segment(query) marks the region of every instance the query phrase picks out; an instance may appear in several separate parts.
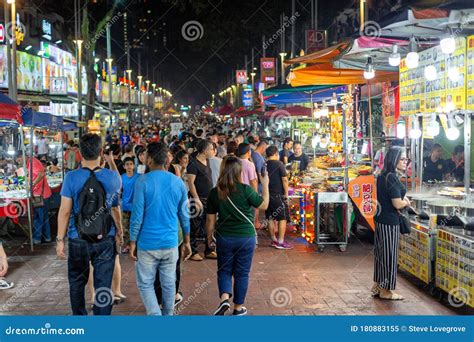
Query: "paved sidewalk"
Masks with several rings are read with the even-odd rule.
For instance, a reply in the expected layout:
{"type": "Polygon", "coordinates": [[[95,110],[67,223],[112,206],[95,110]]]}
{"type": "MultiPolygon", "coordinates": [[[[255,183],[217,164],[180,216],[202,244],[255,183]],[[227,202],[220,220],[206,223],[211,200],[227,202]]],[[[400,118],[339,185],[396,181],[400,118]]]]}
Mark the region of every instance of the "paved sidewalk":
{"type": "MultiPolygon", "coordinates": [[[[290,239],[294,239],[295,249],[287,251],[277,250],[271,247],[265,233],[260,231],[260,244],[255,254],[246,304],[250,315],[447,315],[472,313],[466,309],[462,310],[451,308],[447,302],[440,302],[429,295],[427,287],[404,274],[398,277],[398,292],[407,298],[399,302],[384,301],[372,298],[369,291],[372,284],[373,260],[372,245],[354,238],[350,243],[346,252],[342,253],[335,247],[327,247],[323,253],[318,253],[314,246],[308,246],[305,241],[290,234],[290,239]]],[[[70,315],[69,296],[67,277],[67,264],[65,260],[60,260],[55,256],[55,244],[41,245],[35,253],[30,253],[27,246],[9,249],[10,263],[9,279],[15,282],[15,288],[5,291],[0,291],[0,315],[70,315]]],[[[184,294],[184,300],[179,309],[180,315],[211,315],[219,301],[216,277],[216,260],[206,260],[202,262],[188,261],[184,263],[181,289],[184,294]]],[[[125,302],[114,306],[113,315],[144,315],[145,311],[137,289],[133,261],[127,256],[122,254],[122,290],[128,297],[125,302]]]]}

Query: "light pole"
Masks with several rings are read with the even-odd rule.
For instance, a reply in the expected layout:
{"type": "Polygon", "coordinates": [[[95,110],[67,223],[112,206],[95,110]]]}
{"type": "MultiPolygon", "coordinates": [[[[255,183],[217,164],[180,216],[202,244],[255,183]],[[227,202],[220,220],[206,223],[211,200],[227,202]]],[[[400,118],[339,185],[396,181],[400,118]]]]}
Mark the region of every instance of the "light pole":
{"type": "Polygon", "coordinates": [[[254,92],[254,85],[255,87],[254,79],[256,75],[256,74],[253,69],[251,73],[250,72],[251,77],[252,87],[252,104],[253,106],[255,101],[254,92]]]}
{"type": "MultiPolygon", "coordinates": [[[[110,126],[112,126],[112,115],[113,111],[112,96],[113,89],[112,88],[112,76],[111,78],[112,73],[111,68],[112,70],[112,65],[113,59],[109,57],[109,58],[105,59],[108,64],[108,78],[109,98],[109,108],[110,122],[110,126]]],[[[109,50],[108,53],[109,55],[109,50]]]]}
{"type": "Polygon", "coordinates": [[[138,80],[138,100],[139,110],[140,122],[142,117],[141,99],[141,85],[143,77],[142,75],[139,75],[137,76],[138,80]]]}
{"type": "MultiPolygon", "coordinates": [[[[13,90],[12,81],[12,66],[13,66],[12,62],[11,45],[15,40],[14,38],[8,36],[8,31],[7,34],[7,43],[6,41],[7,49],[7,63],[8,85],[8,93],[9,97],[13,99],[13,95],[12,94],[13,90]]],[[[10,22],[10,10],[8,6],[9,2],[5,1],[4,4],[4,10],[5,22],[10,22]]],[[[12,37],[14,35],[13,31],[12,33],[12,37]]]]}
{"type": "Polygon", "coordinates": [[[146,85],[146,98],[145,96],[146,100],[145,104],[148,108],[149,106],[149,89],[151,81],[149,80],[147,80],[145,81],[146,85]]]}
{"type": "MultiPolygon", "coordinates": [[[[82,63],[81,64],[82,54],[82,46],[83,40],[78,39],[73,41],[76,45],[77,70],[78,92],[78,121],[82,121],[83,117],[82,116],[82,75],[81,69],[82,63]]],[[[82,126],[80,129],[80,135],[81,137],[83,131],[82,126]]]]}
{"type": "Polygon", "coordinates": [[[285,53],[287,52],[280,52],[279,55],[280,55],[281,63],[281,84],[285,84],[285,76],[284,63],[284,59],[287,54],[285,53]]]}
{"type": "Polygon", "coordinates": [[[131,117],[131,76],[132,70],[128,69],[126,71],[128,78],[128,110],[128,115],[129,131],[131,131],[132,120],[131,117]]]}

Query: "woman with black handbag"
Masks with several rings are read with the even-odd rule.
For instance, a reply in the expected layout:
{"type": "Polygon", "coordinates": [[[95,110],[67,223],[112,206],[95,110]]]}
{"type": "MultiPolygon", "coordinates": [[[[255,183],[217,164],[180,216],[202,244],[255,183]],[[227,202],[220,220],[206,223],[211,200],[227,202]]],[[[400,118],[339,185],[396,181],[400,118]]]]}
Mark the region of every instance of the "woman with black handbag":
{"type": "Polygon", "coordinates": [[[376,227],[375,229],[374,252],[374,285],[372,289],[372,296],[378,296],[382,299],[395,300],[403,300],[404,297],[394,292],[396,284],[397,269],[399,249],[401,220],[403,219],[399,211],[411,205],[406,196],[406,189],[399,179],[399,174],[404,173],[406,169],[407,159],[405,153],[401,147],[397,146],[393,146],[388,151],[385,157],[383,170],[377,180],[377,198],[379,206],[375,218],[376,227]]]}

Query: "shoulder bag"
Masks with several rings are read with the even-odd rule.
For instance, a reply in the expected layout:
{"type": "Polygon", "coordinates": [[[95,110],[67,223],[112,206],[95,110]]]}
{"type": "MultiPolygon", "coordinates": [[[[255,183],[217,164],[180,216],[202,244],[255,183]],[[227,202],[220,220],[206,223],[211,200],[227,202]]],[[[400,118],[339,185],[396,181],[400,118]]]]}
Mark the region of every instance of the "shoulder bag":
{"type": "Polygon", "coordinates": [[[32,200],[32,202],[33,208],[37,208],[45,206],[44,205],[44,200],[43,196],[44,192],[44,186],[46,174],[43,177],[42,181],[43,185],[42,187],[42,191],[40,195],[33,195],[32,200]]]}

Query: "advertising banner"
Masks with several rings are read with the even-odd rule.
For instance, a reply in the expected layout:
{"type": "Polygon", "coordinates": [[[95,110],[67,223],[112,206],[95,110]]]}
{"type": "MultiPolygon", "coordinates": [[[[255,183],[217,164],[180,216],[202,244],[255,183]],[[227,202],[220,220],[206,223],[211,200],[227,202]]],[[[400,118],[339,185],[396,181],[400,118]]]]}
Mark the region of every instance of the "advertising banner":
{"type": "Polygon", "coordinates": [[[239,84],[246,84],[247,82],[247,71],[245,70],[237,70],[236,73],[236,83],[239,84]]]}
{"type": "Polygon", "coordinates": [[[470,36],[466,39],[468,40],[467,47],[467,90],[466,88],[467,96],[467,109],[474,110],[474,36],[470,36]]]}
{"type": "Polygon", "coordinates": [[[306,54],[307,54],[324,49],[325,48],[326,48],[327,43],[326,34],[325,30],[306,30],[305,33],[306,33],[305,37],[306,49],[305,48],[306,54]]]}
{"type": "Polygon", "coordinates": [[[242,89],[242,102],[244,107],[252,107],[253,103],[252,89],[251,85],[245,84],[242,89]]]}
{"type": "Polygon", "coordinates": [[[40,57],[28,54],[28,53],[19,51],[17,54],[17,86],[18,90],[41,92],[42,90],[42,76],[41,59],[40,57]]]}
{"type": "Polygon", "coordinates": [[[421,112],[425,113],[446,111],[444,110],[466,109],[466,39],[459,36],[456,40],[456,49],[453,54],[448,55],[443,53],[438,45],[434,47],[423,51],[419,53],[419,64],[417,68],[409,69],[406,65],[406,61],[404,58],[400,64],[399,82],[400,86],[400,115],[410,115],[421,112]],[[434,80],[428,81],[425,76],[425,67],[433,65],[436,69],[436,76],[434,80]],[[457,69],[459,76],[456,80],[452,80],[448,75],[448,69],[457,69]]]}
{"type": "Polygon", "coordinates": [[[260,59],[261,63],[261,82],[264,83],[275,83],[276,81],[276,67],[275,58],[262,58],[260,59]]]}

